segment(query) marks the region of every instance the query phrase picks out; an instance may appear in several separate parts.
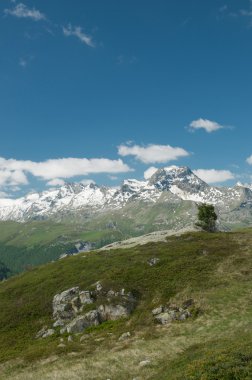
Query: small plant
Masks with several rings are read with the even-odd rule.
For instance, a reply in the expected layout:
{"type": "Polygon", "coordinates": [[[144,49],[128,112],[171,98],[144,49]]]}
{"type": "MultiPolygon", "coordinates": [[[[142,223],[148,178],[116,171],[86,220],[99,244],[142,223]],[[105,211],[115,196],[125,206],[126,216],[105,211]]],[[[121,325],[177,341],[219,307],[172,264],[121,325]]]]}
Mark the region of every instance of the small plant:
{"type": "Polygon", "coordinates": [[[200,227],[205,231],[209,232],[213,232],[216,231],[216,225],[217,215],[215,212],[214,206],[210,204],[203,203],[203,204],[198,205],[198,222],[197,220],[196,226],[200,227]]]}

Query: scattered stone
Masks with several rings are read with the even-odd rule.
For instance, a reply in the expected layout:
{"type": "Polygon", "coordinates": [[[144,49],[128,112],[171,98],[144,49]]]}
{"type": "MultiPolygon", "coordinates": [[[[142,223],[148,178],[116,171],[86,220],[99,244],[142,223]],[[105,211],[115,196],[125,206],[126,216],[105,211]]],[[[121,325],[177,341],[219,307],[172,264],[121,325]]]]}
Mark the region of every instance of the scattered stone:
{"type": "Polygon", "coordinates": [[[164,307],[162,306],[160,306],[152,310],[153,317],[154,316],[155,316],[162,313],[164,311],[164,307]]]}
{"type": "Polygon", "coordinates": [[[103,288],[100,282],[97,282],[96,285],[96,290],[97,292],[101,292],[103,288]]]}
{"type": "Polygon", "coordinates": [[[160,262],[160,259],[158,258],[152,258],[148,260],[148,264],[151,266],[154,266],[160,262]]]}
{"type": "Polygon", "coordinates": [[[205,249],[203,249],[201,253],[201,254],[205,256],[208,255],[208,251],[205,249]]]}
{"type": "Polygon", "coordinates": [[[170,305],[166,307],[161,306],[152,310],[152,313],[156,322],[163,325],[170,323],[175,320],[179,321],[183,321],[190,317],[191,317],[191,313],[189,309],[194,303],[193,299],[189,299],[182,304],[182,308],[175,305],[170,305]]]}
{"type": "Polygon", "coordinates": [[[124,341],[130,338],[131,337],[131,333],[129,332],[125,332],[127,333],[124,333],[120,336],[118,340],[120,341],[124,341]]]}
{"type": "Polygon", "coordinates": [[[114,297],[115,296],[115,292],[113,290],[109,290],[107,294],[107,298],[114,297]]]}
{"type": "Polygon", "coordinates": [[[172,322],[173,318],[172,317],[169,313],[166,312],[162,312],[164,313],[161,313],[155,316],[155,321],[160,324],[164,325],[169,323],[172,322]]]}
{"type": "Polygon", "coordinates": [[[63,348],[67,346],[63,343],[61,343],[57,346],[59,348],[63,348]]]}
{"type": "Polygon", "coordinates": [[[68,342],[73,342],[73,338],[70,334],[68,337],[68,342]]]}
{"type": "Polygon", "coordinates": [[[54,329],[48,329],[42,336],[42,338],[46,338],[50,336],[54,335],[55,331],[54,329]]]}
{"type": "Polygon", "coordinates": [[[36,339],[41,338],[46,338],[53,335],[55,332],[55,330],[53,329],[48,329],[45,327],[43,327],[37,334],[35,337],[36,339]]]}
{"type": "Polygon", "coordinates": [[[47,326],[45,326],[36,334],[35,339],[42,338],[42,336],[46,333],[47,329],[47,326]]]}
{"type": "Polygon", "coordinates": [[[62,338],[60,338],[60,343],[63,343],[64,341],[64,339],[62,338]]]}
{"type": "Polygon", "coordinates": [[[149,360],[143,360],[145,361],[141,361],[139,364],[140,367],[145,367],[150,365],[151,363],[151,361],[149,360]]]}

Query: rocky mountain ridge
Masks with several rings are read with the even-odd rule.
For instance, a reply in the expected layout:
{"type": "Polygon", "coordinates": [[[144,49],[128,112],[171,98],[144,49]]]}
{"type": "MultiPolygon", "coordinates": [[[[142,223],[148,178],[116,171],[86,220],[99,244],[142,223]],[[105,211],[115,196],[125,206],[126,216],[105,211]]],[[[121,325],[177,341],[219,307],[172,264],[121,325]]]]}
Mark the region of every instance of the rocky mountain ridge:
{"type": "Polygon", "coordinates": [[[86,185],[79,183],[67,183],[61,187],[52,189],[39,193],[31,193],[24,197],[16,199],[0,199],[0,221],[11,220],[21,222],[32,220],[41,220],[55,217],[73,212],[76,214],[86,212],[89,217],[111,210],[117,210],[122,209],[133,202],[141,201],[154,204],[159,202],[164,193],[174,199],[186,201],[211,203],[215,205],[224,212],[230,211],[230,207],[234,208],[243,205],[244,208],[252,207],[252,185],[243,185],[239,183],[233,187],[214,187],[209,185],[203,181],[192,172],[190,168],[184,167],[171,166],[157,170],[148,181],[140,181],[133,179],[124,180],[120,188],[100,186],[93,184],[86,185]]]}

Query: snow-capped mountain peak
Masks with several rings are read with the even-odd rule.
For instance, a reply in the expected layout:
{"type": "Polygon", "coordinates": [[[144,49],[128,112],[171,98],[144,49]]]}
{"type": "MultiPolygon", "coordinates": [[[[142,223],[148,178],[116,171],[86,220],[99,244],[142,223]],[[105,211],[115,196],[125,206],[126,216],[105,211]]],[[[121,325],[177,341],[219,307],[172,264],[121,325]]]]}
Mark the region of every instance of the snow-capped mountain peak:
{"type": "Polygon", "coordinates": [[[53,188],[40,193],[31,193],[24,197],[17,199],[0,199],[0,220],[9,220],[24,221],[32,219],[42,219],[53,217],[59,218],[63,215],[74,214],[82,214],[86,212],[89,216],[109,210],[119,209],[132,202],[145,202],[154,203],[158,201],[165,192],[167,201],[172,198],[180,200],[211,203],[225,208],[229,204],[237,204],[247,202],[252,202],[252,185],[246,185],[238,184],[232,188],[219,187],[211,187],[199,178],[187,167],[169,166],[157,170],[148,181],[140,181],[133,179],[124,180],[120,188],[99,186],[93,183],[86,185],[79,183],[67,183],[58,188],[53,188]]]}

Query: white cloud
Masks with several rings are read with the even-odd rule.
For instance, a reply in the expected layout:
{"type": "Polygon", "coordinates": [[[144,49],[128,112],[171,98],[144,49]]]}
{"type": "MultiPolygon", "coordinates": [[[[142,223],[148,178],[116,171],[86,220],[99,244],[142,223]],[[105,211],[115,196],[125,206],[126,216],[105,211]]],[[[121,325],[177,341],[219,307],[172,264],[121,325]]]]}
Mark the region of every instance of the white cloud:
{"type": "Polygon", "coordinates": [[[144,173],[144,177],[146,180],[150,179],[153,174],[159,169],[155,167],[149,167],[144,173]]]}
{"type": "Polygon", "coordinates": [[[165,163],[174,160],[176,160],[181,157],[189,156],[188,152],[182,148],[178,147],[172,147],[169,145],[156,145],[152,144],[145,147],[134,145],[133,146],[121,145],[118,148],[118,154],[124,157],[130,155],[135,156],[135,158],[142,162],[147,164],[150,163],[165,163]]]}
{"type": "Polygon", "coordinates": [[[201,118],[191,122],[190,126],[190,130],[204,129],[206,132],[210,133],[226,127],[214,121],[211,121],[207,119],[203,119],[201,118]]]}
{"type": "Polygon", "coordinates": [[[231,171],[227,170],[206,169],[199,169],[197,170],[193,170],[193,173],[199,177],[199,178],[208,183],[219,183],[227,181],[235,178],[235,176],[231,171]]]}
{"type": "Polygon", "coordinates": [[[0,199],[7,198],[8,198],[8,194],[6,192],[0,191],[0,199]]]}
{"type": "Polygon", "coordinates": [[[38,177],[43,180],[64,179],[82,175],[87,175],[93,173],[108,173],[112,174],[117,173],[123,173],[131,171],[132,169],[120,159],[114,160],[103,158],[96,158],[92,159],[82,158],[71,158],[51,159],[41,162],[36,162],[25,160],[6,159],[0,157],[0,173],[11,172],[13,177],[17,176],[19,173],[20,179],[19,183],[25,182],[26,177],[24,173],[29,173],[36,177],[38,177]]]}
{"type": "Polygon", "coordinates": [[[46,185],[49,186],[62,186],[66,183],[65,182],[64,180],[59,178],[54,178],[56,179],[53,179],[47,182],[46,185]]]}
{"type": "Polygon", "coordinates": [[[6,167],[1,167],[0,165],[0,185],[1,187],[6,186],[15,186],[28,184],[28,180],[26,176],[22,170],[16,169],[11,170],[6,167]]]}
{"type": "Polygon", "coordinates": [[[252,165],[252,154],[251,156],[247,158],[246,162],[250,165],[252,165]]]}
{"type": "Polygon", "coordinates": [[[13,16],[19,18],[27,18],[31,19],[35,21],[46,20],[46,16],[41,12],[38,10],[34,8],[29,8],[25,5],[22,3],[18,3],[14,8],[10,9],[5,9],[4,12],[5,14],[13,16]]]}
{"type": "Polygon", "coordinates": [[[81,42],[91,47],[95,47],[95,42],[94,44],[92,36],[88,35],[82,31],[82,28],[78,26],[74,27],[70,24],[66,27],[63,27],[63,34],[68,37],[70,36],[74,36],[78,38],[81,42]]]}

